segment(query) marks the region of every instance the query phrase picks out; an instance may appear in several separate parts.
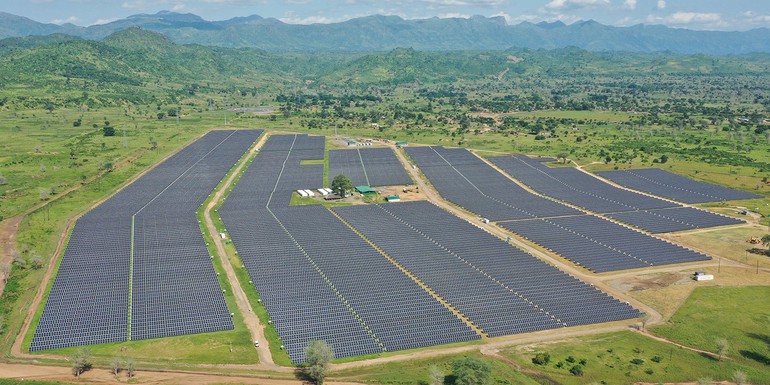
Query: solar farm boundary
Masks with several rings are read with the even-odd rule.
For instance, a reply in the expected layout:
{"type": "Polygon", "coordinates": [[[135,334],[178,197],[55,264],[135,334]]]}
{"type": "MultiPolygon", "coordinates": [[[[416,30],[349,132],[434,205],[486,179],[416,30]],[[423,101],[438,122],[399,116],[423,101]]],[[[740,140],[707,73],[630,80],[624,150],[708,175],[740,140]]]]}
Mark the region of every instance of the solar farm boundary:
{"type": "Polygon", "coordinates": [[[370,240],[333,210],[328,207],[326,209],[361,238],[390,262],[398,268],[401,272],[407,276],[446,308],[450,311],[483,338],[489,338],[487,334],[481,329],[464,314],[450,304],[438,294],[430,287],[422,281],[411,272],[393,258],[387,253],[370,240]]]}

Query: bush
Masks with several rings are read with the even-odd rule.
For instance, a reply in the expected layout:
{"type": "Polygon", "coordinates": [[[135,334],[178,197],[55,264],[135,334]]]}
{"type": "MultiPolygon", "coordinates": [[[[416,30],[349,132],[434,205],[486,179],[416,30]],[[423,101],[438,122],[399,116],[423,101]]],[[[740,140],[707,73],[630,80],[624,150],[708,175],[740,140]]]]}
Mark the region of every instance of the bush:
{"type": "Polygon", "coordinates": [[[659,363],[663,361],[663,358],[659,356],[655,356],[653,357],[652,357],[651,361],[656,362],[654,363],[659,363]]]}
{"type": "Polygon", "coordinates": [[[566,359],[567,362],[571,363],[575,363],[576,361],[576,359],[572,356],[568,356],[566,359]]]}
{"type": "Polygon", "coordinates": [[[576,376],[583,376],[584,373],[582,365],[575,365],[570,369],[570,373],[576,376]]]}
{"type": "Polygon", "coordinates": [[[633,364],[639,365],[644,364],[645,361],[643,359],[637,358],[635,358],[630,361],[633,364]]]}
{"type": "Polygon", "coordinates": [[[115,135],[115,131],[114,127],[109,126],[105,126],[102,130],[103,130],[103,136],[113,136],[115,135]]]}
{"type": "Polygon", "coordinates": [[[647,368],[649,369],[645,370],[645,373],[649,375],[653,375],[654,374],[654,370],[651,368],[647,368]]]}
{"type": "Polygon", "coordinates": [[[561,369],[559,368],[563,368],[565,365],[566,364],[562,361],[560,361],[556,363],[555,367],[561,369]]]}
{"type": "Polygon", "coordinates": [[[547,365],[550,361],[551,358],[549,353],[538,353],[532,358],[532,362],[537,365],[547,365]]]}
{"type": "Polygon", "coordinates": [[[578,363],[583,366],[586,366],[587,364],[587,359],[580,359],[578,363]]]}

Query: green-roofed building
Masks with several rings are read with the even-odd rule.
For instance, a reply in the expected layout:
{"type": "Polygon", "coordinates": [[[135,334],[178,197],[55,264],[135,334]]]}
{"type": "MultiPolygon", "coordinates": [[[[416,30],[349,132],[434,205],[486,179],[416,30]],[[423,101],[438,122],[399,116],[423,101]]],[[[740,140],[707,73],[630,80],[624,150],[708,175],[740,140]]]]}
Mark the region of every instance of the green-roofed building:
{"type": "Polygon", "coordinates": [[[362,185],[361,186],[357,186],[355,187],[355,191],[365,196],[376,195],[377,191],[370,187],[371,186],[362,185]]]}

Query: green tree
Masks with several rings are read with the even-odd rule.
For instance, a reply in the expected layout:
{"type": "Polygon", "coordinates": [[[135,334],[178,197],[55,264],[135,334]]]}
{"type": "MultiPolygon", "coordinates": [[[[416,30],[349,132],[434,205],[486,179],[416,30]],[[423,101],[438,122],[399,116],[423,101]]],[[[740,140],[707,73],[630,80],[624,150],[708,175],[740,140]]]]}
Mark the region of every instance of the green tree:
{"type": "Polygon", "coordinates": [[[334,359],[334,353],[332,347],[324,340],[318,341],[310,341],[305,350],[305,359],[307,366],[305,372],[307,376],[317,384],[322,384],[330,367],[331,360],[334,359]]]}
{"type": "Polygon", "coordinates": [[[532,362],[537,365],[546,365],[550,362],[551,358],[550,354],[546,352],[542,353],[537,353],[533,359],[532,357],[532,362]]]}
{"type": "Polygon", "coordinates": [[[762,244],[767,247],[770,247],[770,234],[765,234],[761,239],[762,244]]]}
{"type": "Polygon", "coordinates": [[[334,177],[331,187],[334,193],[341,197],[345,197],[347,192],[352,190],[354,187],[352,182],[349,178],[342,174],[341,174],[334,177]]]}
{"type": "Polygon", "coordinates": [[[726,339],[722,338],[718,338],[715,342],[716,346],[716,352],[719,356],[719,360],[720,362],[723,356],[723,355],[728,354],[727,353],[729,349],[729,343],[726,339]]]}
{"type": "Polygon", "coordinates": [[[113,136],[115,135],[115,131],[114,127],[110,126],[104,126],[102,130],[103,132],[103,136],[113,136]]]}
{"type": "Polygon", "coordinates": [[[73,374],[79,378],[80,375],[86,371],[90,370],[92,366],[91,359],[91,355],[89,350],[85,348],[80,348],[74,352],[70,358],[70,361],[72,365],[73,374]]]}
{"type": "Polygon", "coordinates": [[[584,372],[583,367],[582,365],[575,365],[570,369],[570,373],[576,376],[583,376],[584,372]]]}
{"type": "Polygon", "coordinates": [[[452,363],[453,371],[456,378],[455,380],[455,384],[460,385],[488,385],[491,381],[491,368],[487,363],[476,358],[471,357],[467,357],[462,359],[456,360],[452,363]]]}

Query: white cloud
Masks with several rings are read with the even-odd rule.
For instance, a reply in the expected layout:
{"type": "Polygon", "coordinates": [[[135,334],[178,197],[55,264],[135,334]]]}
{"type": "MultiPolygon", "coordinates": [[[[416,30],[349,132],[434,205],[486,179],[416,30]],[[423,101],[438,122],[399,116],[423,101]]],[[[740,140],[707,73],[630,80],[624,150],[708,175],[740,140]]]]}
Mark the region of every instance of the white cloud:
{"type": "Polygon", "coordinates": [[[105,18],[103,19],[99,19],[92,23],[91,25],[101,25],[108,24],[115,21],[120,20],[117,18],[105,18]]]}
{"type": "Polygon", "coordinates": [[[67,23],[71,23],[73,24],[78,22],[79,20],[80,19],[75,16],[69,16],[68,18],[64,19],[55,19],[51,21],[51,23],[60,25],[63,24],[67,23]]]}
{"type": "Polygon", "coordinates": [[[632,10],[636,9],[637,4],[637,0],[625,0],[624,3],[624,7],[628,9],[632,10]]]}
{"type": "Polygon", "coordinates": [[[743,21],[747,22],[751,24],[763,24],[770,23],[770,15],[765,15],[757,14],[752,11],[748,11],[743,14],[744,18],[743,21]]]}
{"type": "Polygon", "coordinates": [[[589,8],[609,6],[610,4],[610,0],[553,0],[544,6],[548,10],[554,11],[571,10],[585,8],[589,8]]]}
{"type": "Polygon", "coordinates": [[[667,5],[666,0],[658,0],[656,8],[659,10],[661,10],[665,9],[667,5]]]}
{"type": "Polygon", "coordinates": [[[722,19],[721,15],[717,13],[709,13],[687,12],[677,12],[665,17],[664,21],[674,24],[705,24],[720,23],[722,19]]]}
{"type": "Polygon", "coordinates": [[[443,14],[439,14],[438,17],[439,18],[443,19],[454,18],[468,19],[472,16],[470,15],[459,13],[447,13],[443,14]]]}
{"type": "Polygon", "coordinates": [[[300,17],[294,12],[287,12],[285,16],[278,19],[281,21],[288,24],[326,24],[340,22],[349,19],[348,17],[336,18],[330,18],[325,16],[317,15],[313,15],[304,17],[300,17]]]}

